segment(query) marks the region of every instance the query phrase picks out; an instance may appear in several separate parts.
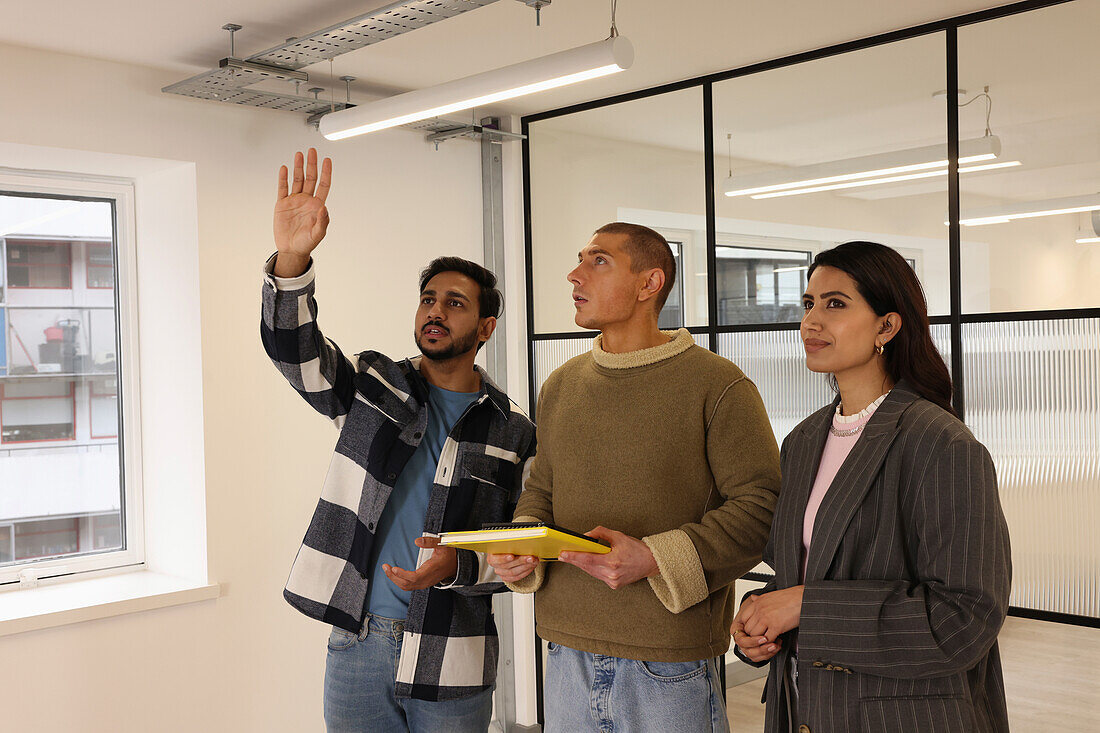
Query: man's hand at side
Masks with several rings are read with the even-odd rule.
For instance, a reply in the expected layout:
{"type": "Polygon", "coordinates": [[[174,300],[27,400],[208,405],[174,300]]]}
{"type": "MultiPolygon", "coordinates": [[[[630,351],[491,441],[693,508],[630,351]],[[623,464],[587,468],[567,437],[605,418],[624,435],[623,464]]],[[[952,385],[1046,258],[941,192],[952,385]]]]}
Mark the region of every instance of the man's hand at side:
{"type": "Polygon", "coordinates": [[[457,572],[457,551],[451,547],[439,546],[439,539],[435,537],[420,537],[414,541],[419,548],[429,548],[434,550],[432,556],[413,572],[383,563],[383,571],[390,580],[401,589],[407,591],[429,588],[442,582],[452,580],[457,572]]]}
{"type": "Polygon", "coordinates": [[[295,154],[292,182],[287,181],[288,169],[285,165],[281,167],[278,176],[278,192],[273,225],[275,242],[278,253],[273,273],[279,277],[295,277],[305,272],[312,252],[325,236],[329,222],[329,215],[325,203],[330,189],[332,166],[331,159],[325,158],[318,178],[317,151],[311,147],[306,158],[299,152],[295,154]]]}
{"type": "Polygon", "coordinates": [[[604,582],[612,589],[618,589],[658,573],[658,567],[651,551],[644,542],[620,532],[599,526],[585,534],[591,538],[608,541],[612,549],[610,553],[603,554],[569,551],[560,553],[559,560],[572,564],[595,578],[604,582]]]}

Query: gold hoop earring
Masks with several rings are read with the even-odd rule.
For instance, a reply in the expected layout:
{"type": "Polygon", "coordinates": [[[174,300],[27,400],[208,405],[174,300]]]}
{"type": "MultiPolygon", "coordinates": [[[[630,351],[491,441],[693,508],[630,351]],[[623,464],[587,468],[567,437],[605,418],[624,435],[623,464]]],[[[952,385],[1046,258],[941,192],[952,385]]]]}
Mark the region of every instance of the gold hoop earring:
{"type": "Polygon", "coordinates": [[[875,350],[878,355],[883,355],[884,351],[884,345],[881,344],[876,346],[875,350]]]}

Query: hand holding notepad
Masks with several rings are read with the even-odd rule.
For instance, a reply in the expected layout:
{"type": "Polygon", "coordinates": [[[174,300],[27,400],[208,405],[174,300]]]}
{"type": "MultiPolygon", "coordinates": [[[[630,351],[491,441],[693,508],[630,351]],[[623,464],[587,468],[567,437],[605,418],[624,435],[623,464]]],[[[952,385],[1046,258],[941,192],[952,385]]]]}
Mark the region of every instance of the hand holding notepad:
{"type": "Polygon", "coordinates": [[[491,524],[485,525],[480,530],[443,533],[440,537],[440,545],[462,548],[486,553],[536,557],[542,560],[557,560],[561,552],[566,551],[605,554],[611,551],[610,546],[605,542],[542,522],[525,522],[521,523],[491,524]]]}

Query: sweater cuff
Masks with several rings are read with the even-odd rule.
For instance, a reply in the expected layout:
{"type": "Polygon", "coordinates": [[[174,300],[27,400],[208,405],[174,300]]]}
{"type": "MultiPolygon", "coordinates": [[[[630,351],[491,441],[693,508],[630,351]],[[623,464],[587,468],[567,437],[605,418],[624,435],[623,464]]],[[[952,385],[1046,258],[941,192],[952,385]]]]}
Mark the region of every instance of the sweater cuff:
{"type": "Polygon", "coordinates": [[[531,574],[515,582],[504,582],[510,591],[519,593],[528,594],[536,592],[542,585],[545,579],[546,563],[540,560],[531,574]]]}
{"type": "Polygon", "coordinates": [[[265,263],[264,270],[265,280],[277,291],[291,291],[302,290],[315,280],[313,260],[310,258],[306,271],[297,277],[285,278],[274,275],[274,268],[278,253],[278,251],[270,256],[265,263]]]}
{"type": "Polygon", "coordinates": [[[659,600],[671,613],[679,613],[704,600],[710,595],[703,568],[697,551],[688,534],[681,529],[674,529],[660,534],[643,537],[642,541],[650,548],[660,572],[647,580],[659,600]]]}
{"type": "MultiPolygon", "coordinates": [[[[540,560],[531,574],[513,583],[509,582],[505,582],[506,587],[513,592],[528,594],[536,592],[542,585],[545,579],[546,567],[546,562],[540,560]]],[[[512,521],[516,523],[545,521],[536,517],[524,515],[514,517],[512,521]]]]}

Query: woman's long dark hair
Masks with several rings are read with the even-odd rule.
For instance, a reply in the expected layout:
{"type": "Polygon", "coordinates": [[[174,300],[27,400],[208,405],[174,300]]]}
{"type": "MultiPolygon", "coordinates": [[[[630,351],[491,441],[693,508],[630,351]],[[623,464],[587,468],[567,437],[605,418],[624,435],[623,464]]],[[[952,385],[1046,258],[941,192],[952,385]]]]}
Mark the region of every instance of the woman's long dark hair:
{"type": "Polygon", "coordinates": [[[854,280],[861,295],[879,317],[894,311],[902,317],[901,331],[886,345],[883,353],[887,373],[895,384],[904,379],[924,398],[955,414],[952,405],[952,382],[947,368],[931,337],[926,300],[922,287],[915,273],[902,256],[889,247],[874,242],[852,241],[818,253],[808,271],[807,278],[820,266],[832,267],[844,272],[854,280]]]}

